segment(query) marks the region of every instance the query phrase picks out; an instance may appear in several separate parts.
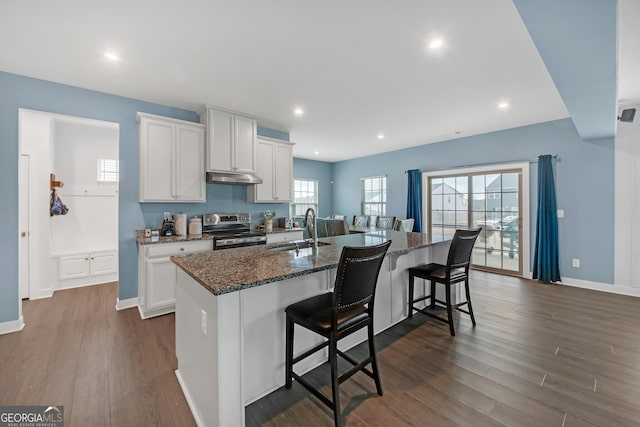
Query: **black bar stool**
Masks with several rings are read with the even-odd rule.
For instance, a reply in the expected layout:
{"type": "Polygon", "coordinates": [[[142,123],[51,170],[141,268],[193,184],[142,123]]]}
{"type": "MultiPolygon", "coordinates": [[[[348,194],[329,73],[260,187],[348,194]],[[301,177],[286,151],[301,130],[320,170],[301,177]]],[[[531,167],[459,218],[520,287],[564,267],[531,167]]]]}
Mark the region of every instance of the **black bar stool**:
{"type": "Polygon", "coordinates": [[[452,314],[453,309],[470,315],[472,324],[476,325],[471,302],[469,288],[469,267],[472,249],[482,228],[470,230],[456,230],[450,246],[446,265],[434,263],[420,265],[409,269],[409,318],[413,317],[414,310],[434,318],[449,325],[451,336],[455,336],[452,314]],[[414,283],[415,277],[431,281],[430,295],[414,299],[414,283]],[[466,301],[452,305],[451,300],[451,286],[462,281],[465,283],[466,301]],[[430,309],[436,308],[436,302],[447,309],[447,319],[442,318],[421,308],[416,307],[415,303],[430,299],[430,309]],[[445,291],[446,301],[436,300],[435,283],[445,284],[445,291]],[[468,311],[461,309],[463,305],[468,305],[468,311]]]}
{"type": "Polygon", "coordinates": [[[378,369],[374,344],[373,318],[376,284],[382,263],[391,241],[376,246],[360,247],[344,247],[338,265],[334,291],[309,298],[290,305],[285,309],[286,317],[286,389],[292,388],[292,378],[296,380],[334,411],[335,426],[342,426],[338,385],[360,370],[374,379],[378,395],[383,395],[378,369]],[[322,349],[329,345],[329,360],[331,371],[332,400],[328,398],[293,371],[293,365],[322,349]],[[337,341],[365,327],[368,329],[369,358],[359,362],[337,349],[337,341]],[[328,339],[328,340],[293,358],[294,323],[304,327],[328,339]],[[355,367],[338,377],[337,355],[342,357],[355,367]],[[365,368],[370,362],[372,370],[365,368]]]}

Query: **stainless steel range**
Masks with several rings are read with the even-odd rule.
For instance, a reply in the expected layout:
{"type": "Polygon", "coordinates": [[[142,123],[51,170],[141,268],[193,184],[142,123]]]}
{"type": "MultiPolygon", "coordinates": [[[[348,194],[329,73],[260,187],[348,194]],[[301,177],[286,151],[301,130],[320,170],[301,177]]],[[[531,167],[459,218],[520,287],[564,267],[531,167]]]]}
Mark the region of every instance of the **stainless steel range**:
{"type": "Polygon", "coordinates": [[[247,213],[243,214],[203,214],[203,233],[210,233],[213,237],[213,249],[217,250],[238,247],[260,245],[266,244],[266,234],[263,232],[251,231],[251,215],[247,213]]]}

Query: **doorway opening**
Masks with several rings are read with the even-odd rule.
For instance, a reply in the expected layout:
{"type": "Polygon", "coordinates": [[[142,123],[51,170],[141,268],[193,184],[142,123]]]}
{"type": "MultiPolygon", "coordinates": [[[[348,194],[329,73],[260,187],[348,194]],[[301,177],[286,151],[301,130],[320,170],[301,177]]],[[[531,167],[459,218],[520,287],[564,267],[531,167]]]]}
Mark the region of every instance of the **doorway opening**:
{"type": "Polygon", "coordinates": [[[22,299],[36,299],[50,297],[57,290],[118,281],[118,216],[119,190],[117,176],[117,166],[119,159],[119,124],[37,111],[19,109],[19,236],[19,283],[20,313],[22,299]],[[68,209],[53,209],[54,193],[68,209]],[[52,180],[61,182],[53,185],[52,180]]]}

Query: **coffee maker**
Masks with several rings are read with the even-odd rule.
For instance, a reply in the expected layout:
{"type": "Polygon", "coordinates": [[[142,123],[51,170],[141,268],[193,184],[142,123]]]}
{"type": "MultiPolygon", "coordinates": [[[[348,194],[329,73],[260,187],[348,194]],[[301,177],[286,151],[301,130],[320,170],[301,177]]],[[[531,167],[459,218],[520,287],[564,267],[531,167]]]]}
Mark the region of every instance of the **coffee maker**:
{"type": "Polygon", "coordinates": [[[169,212],[165,212],[163,215],[163,221],[161,227],[160,234],[163,236],[168,236],[166,237],[173,236],[175,233],[175,224],[174,220],[169,212]]]}

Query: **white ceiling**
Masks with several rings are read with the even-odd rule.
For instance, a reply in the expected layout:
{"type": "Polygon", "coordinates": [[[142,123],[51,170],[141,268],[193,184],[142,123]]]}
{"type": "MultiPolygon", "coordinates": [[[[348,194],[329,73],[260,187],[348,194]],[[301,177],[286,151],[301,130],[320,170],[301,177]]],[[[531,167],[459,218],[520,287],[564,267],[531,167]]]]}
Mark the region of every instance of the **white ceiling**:
{"type": "MultiPolygon", "coordinates": [[[[406,147],[568,117],[565,107],[511,0],[405,0],[400,3],[386,0],[267,0],[202,0],[164,1],[153,0],[90,2],[83,0],[3,0],[0,4],[0,70],[192,110],[207,103],[255,116],[260,125],[290,132],[295,156],[327,161],[337,161],[406,147]],[[440,50],[428,50],[427,43],[437,37],[445,40],[440,50]],[[122,59],[113,63],[103,57],[105,50],[117,53],[122,59]],[[306,111],[302,117],[293,116],[292,110],[299,105],[306,111]],[[512,105],[506,111],[497,110],[497,103],[507,101],[512,105]]],[[[620,68],[619,90],[627,90],[623,81],[625,68],[620,68]]],[[[620,0],[630,5],[635,0],[620,0]]]]}

